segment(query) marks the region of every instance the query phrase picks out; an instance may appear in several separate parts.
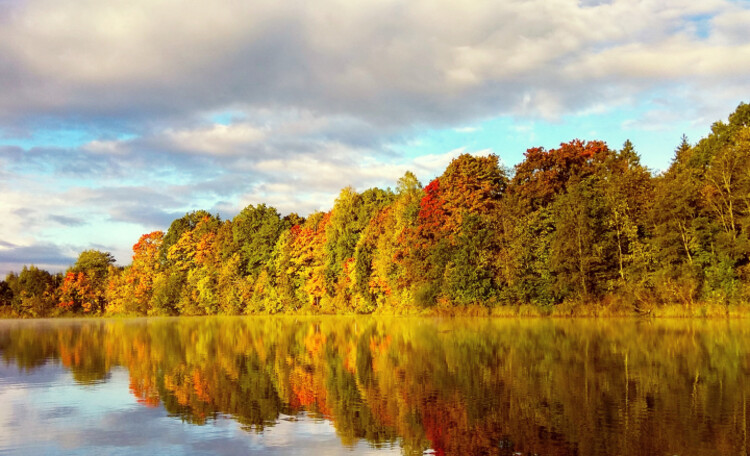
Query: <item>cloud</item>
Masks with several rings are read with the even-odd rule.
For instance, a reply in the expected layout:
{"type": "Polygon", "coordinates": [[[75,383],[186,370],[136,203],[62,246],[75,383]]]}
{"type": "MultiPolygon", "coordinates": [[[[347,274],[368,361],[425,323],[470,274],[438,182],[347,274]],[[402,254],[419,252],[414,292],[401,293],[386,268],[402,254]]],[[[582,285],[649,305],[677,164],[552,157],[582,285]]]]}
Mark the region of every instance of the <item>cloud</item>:
{"type": "Polygon", "coordinates": [[[207,128],[175,130],[166,130],[165,135],[167,140],[172,143],[174,150],[198,154],[227,155],[235,155],[242,154],[249,145],[258,144],[266,138],[262,130],[245,123],[229,125],[216,124],[207,128]]]}
{"type": "Polygon", "coordinates": [[[545,125],[571,115],[596,116],[627,107],[633,115],[618,123],[630,131],[667,130],[678,114],[687,124],[706,125],[726,115],[750,90],[750,40],[747,4],[721,0],[612,1],[542,0],[494,2],[363,1],[344,3],[323,0],[312,6],[265,0],[249,3],[221,0],[214,2],[155,1],[33,0],[0,4],[0,141],[0,237],[17,246],[58,245],[59,239],[78,246],[98,244],[119,246],[115,256],[126,259],[138,233],[167,228],[172,218],[201,207],[230,218],[246,204],[270,203],[283,212],[329,209],[341,187],[391,186],[408,168],[425,183],[441,172],[453,156],[468,150],[455,143],[417,158],[402,152],[420,141],[419,133],[444,129],[452,133],[475,133],[483,120],[512,115],[517,124],[536,127],[513,133],[534,141],[545,125]],[[62,133],[69,130],[86,132],[69,142],[62,133]]]}
{"type": "Polygon", "coordinates": [[[747,26],[750,16],[750,10],[745,9],[741,9],[739,5],[733,5],[733,7],[724,10],[710,19],[710,24],[711,32],[710,36],[711,42],[719,46],[731,46],[738,43],[743,43],[747,44],[750,40],[750,31],[747,26]]]}
{"type": "Polygon", "coordinates": [[[0,235],[5,243],[0,248],[0,275],[21,269],[23,265],[33,264],[51,271],[60,271],[72,264],[81,251],[93,248],[109,251],[126,265],[132,253],[130,247],[141,234],[158,229],[167,229],[174,215],[182,215],[190,204],[190,194],[183,198],[167,184],[153,188],[149,185],[133,185],[109,186],[116,183],[106,176],[93,176],[86,184],[74,179],[67,182],[63,179],[44,176],[30,172],[26,174],[15,173],[9,181],[0,182],[0,235]]]}
{"type": "Polygon", "coordinates": [[[172,221],[184,215],[184,212],[169,212],[155,208],[151,208],[147,206],[135,205],[119,206],[111,209],[109,214],[112,220],[137,224],[147,228],[159,229],[165,231],[172,221]]]}
{"type": "Polygon", "coordinates": [[[30,245],[16,245],[9,243],[5,243],[0,249],[0,271],[6,274],[11,271],[19,272],[24,265],[34,265],[40,268],[55,271],[59,271],[69,266],[75,262],[77,256],[72,249],[66,249],[57,245],[49,243],[30,245]]]}
{"type": "Polygon", "coordinates": [[[460,128],[456,128],[452,129],[456,132],[461,133],[473,133],[478,131],[482,131],[480,127],[458,127],[460,128]]]}
{"type": "Polygon", "coordinates": [[[59,224],[72,227],[84,225],[86,222],[80,218],[72,217],[61,215],[48,215],[48,219],[59,224]]]}
{"type": "MultiPolygon", "coordinates": [[[[575,0],[453,3],[364,1],[344,5],[327,1],[309,7],[269,1],[247,3],[227,1],[210,2],[148,1],[111,2],[38,0],[0,7],[0,51],[4,57],[0,77],[7,94],[0,103],[0,115],[9,124],[39,122],[39,118],[94,123],[107,127],[127,125],[140,129],[223,109],[300,109],[332,116],[350,116],[377,125],[445,124],[505,113],[523,113],[550,117],[601,102],[610,92],[624,91],[634,96],[656,83],[685,79],[698,90],[730,68],[747,78],[749,70],[741,58],[725,58],[747,53],[746,8],[728,1],[691,2],[684,0],[634,3],[626,0],[580,4],[575,0]],[[694,33],[694,17],[710,17],[709,36],[694,33]]],[[[204,131],[198,141],[215,135],[259,133],[217,130],[204,131]]],[[[181,126],[173,130],[179,138],[181,126]]]]}

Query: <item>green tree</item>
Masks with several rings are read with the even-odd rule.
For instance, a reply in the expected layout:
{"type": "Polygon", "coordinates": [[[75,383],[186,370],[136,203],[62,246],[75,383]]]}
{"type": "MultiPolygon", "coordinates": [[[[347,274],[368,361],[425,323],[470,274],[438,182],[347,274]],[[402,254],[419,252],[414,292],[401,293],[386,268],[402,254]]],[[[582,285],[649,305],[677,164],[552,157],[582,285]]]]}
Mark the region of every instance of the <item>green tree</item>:
{"type": "Polygon", "coordinates": [[[598,179],[591,177],[578,181],[574,178],[568,184],[567,191],[556,198],[553,205],[554,222],[555,230],[552,236],[550,265],[556,280],[556,294],[563,298],[571,295],[585,300],[601,296],[601,288],[611,276],[607,270],[607,254],[612,252],[608,249],[603,235],[606,230],[607,213],[604,198],[598,186],[598,179]]]}
{"type": "Polygon", "coordinates": [[[351,187],[346,187],[340,193],[331,212],[330,220],[326,227],[325,262],[325,283],[327,292],[336,300],[335,307],[343,309],[350,309],[352,305],[353,282],[350,275],[353,271],[355,261],[354,256],[356,247],[362,233],[372,217],[377,214],[380,209],[391,203],[395,195],[390,191],[373,188],[359,194],[351,187]]]}
{"type": "Polygon", "coordinates": [[[13,298],[13,292],[5,279],[0,282],[0,307],[5,308],[10,308],[13,298]]]}
{"type": "Polygon", "coordinates": [[[250,275],[254,277],[258,275],[261,269],[270,259],[272,250],[283,230],[291,227],[280,216],[276,209],[262,204],[255,206],[249,205],[238,214],[232,221],[232,230],[233,240],[239,247],[241,264],[240,271],[242,275],[250,275]]]}
{"type": "Polygon", "coordinates": [[[395,199],[372,216],[362,232],[354,252],[353,281],[354,295],[353,309],[359,312],[371,312],[377,308],[388,305],[395,310],[400,310],[411,304],[410,284],[407,282],[408,268],[403,261],[412,247],[405,239],[408,232],[415,230],[420,201],[424,195],[421,184],[413,173],[408,171],[397,182],[395,199]]]}
{"type": "Polygon", "coordinates": [[[98,280],[103,280],[107,275],[110,265],[114,264],[115,259],[111,253],[97,250],[85,250],[79,254],[79,256],[75,263],[70,270],[77,273],[81,272],[93,275],[98,280]]]}
{"type": "Polygon", "coordinates": [[[48,316],[57,305],[57,289],[62,280],[60,275],[53,275],[46,271],[31,265],[24,266],[19,274],[11,273],[7,275],[5,281],[12,293],[11,307],[16,314],[22,316],[39,317],[48,316]]]}

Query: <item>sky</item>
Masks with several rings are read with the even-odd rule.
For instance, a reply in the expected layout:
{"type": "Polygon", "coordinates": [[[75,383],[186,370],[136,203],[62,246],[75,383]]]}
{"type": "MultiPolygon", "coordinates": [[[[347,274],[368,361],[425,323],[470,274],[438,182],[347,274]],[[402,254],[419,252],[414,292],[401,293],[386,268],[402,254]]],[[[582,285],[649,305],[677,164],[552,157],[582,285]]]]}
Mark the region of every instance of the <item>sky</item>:
{"type": "Polygon", "coordinates": [[[683,133],[692,144],[708,134],[712,123],[726,119],[739,103],[750,101],[750,9],[749,0],[538,0],[518,1],[326,0],[306,1],[0,0],[0,277],[29,263],[51,271],[65,270],[84,249],[111,251],[121,266],[130,263],[132,246],[143,233],[167,229],[172,220],[200,208],[229,219],[249,204],[267,203],[283,214],[328,210],[342,188],[391,187],[409,169],[425,184],[443,172],[450,160],[462,153],[498,155],[503,165],[512,168],[530,147],[553,148],[572,139],[600,140],[617,149],[629,138],[654,174],[667,168],[683,133]]]}

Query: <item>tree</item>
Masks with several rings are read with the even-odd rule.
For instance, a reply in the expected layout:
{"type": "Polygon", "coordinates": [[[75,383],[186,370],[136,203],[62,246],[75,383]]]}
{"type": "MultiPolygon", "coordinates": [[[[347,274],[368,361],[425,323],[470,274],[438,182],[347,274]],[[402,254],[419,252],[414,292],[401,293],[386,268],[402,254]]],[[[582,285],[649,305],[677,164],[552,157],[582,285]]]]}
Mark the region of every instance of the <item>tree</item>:
{"type": "Polygon", "coordinates": [[[179,292],[180,296],[175,304],[181,314],[195,315],[216,314],[219,308],[218,293],[216,287],[220,264],[219,249],[216,241],[218,232],[222,225],[219,219],[209,216],[204,216],[193,228],[182,232],[179,240],[170,247],[167,257],[169,267],[166,273],[179,277],[183,284],[179,292]]]}
{"type": "Polygon", "coordinates": [[[109,271],[115,260],[110,253],[97,250],[87,250],[80,253],[76,262],[67,272],[60,290],[60,298],[59,307],[71,311],[82,311],[86,313],[100,313],[104,311],[105,305],[105,296],[109,271]]]}
{"type": "Polygon", "coordinates": [[[603,201],[603,217],[605,222],[602,247],[608,250],[604,256],[608,259],[606,288],[611,291],[630,283],[637,282],[643,287],[651,261],[651,251],[647,242],[648,209],[654,198],[654,190],[651,173],[640,162],[640,158],[629,140],[624,143],[623,148],[606,161],[598,175],[603,201]]]}
{"type": "Polygon", "coordinates": [[[0,282],[0,307],[7,308],[11,306],[13,298],[13,292],[5,279],[0,282]]]}
{"type": "Polygon", "coordinates": [[[62,286],[60,289],[60,301],[58,306],[65,310],[75,312],[81,311],[85,313],[97,313],[103,311],[104,297],[104,291],[97,288],[92,277],[82,272],[77,272],[70,271],[66,273],[62,286]]]}
{"type": "Polygon", "coordinates": [[[164,233],[160,231],[155,231],[141,236],[137,243],[133,245],[133,255],[131,265],[120,274],[110,274],[110,281],[107,291],[107,312],[112,313],[136,313],[144,315],[152,311],[153,303],[154,283],[162,268],[159,258],[159,250],[162,244],[164,233]]]}
{"type": "Polygon", "coordinates": [[[701,158],[704,165],[702,186],[700,192],[702,209],[701,213],[708,221],[707,225],[711,228],[710,252],[702,262],[704,266],[705,280],[703,294],[705,299],[726,304],[738,300],[742,291],[740,284],[740,276],[750,262],[750,159],[750,106],[743,103],[729,117],[729,123],[717,122],[712,126],[711,134],[699,142],[695,148],[695,154],[701,158]]]}
{"type": "Polygon", "coordinates": [[[496,266],[498,281],[505,288],[499,298],[505,302],[531,302],[541,305],[554,304],[571,295],[588,296],[601,277],[588,277],[595,272],[605,270],[608,256],[598,249],[612,250],[605,245],[606,232],[603,217],[607,216],[603,193],[603,183],[612,181],[613,202],[621,200],[613,180],[605,176],[620,174],[632,164],[637,163],[637,154],[627,144],[620,158],[601,141],[582,141],[577,139],[550,150],[538,147],[527,150],[524,161],[515,167],[515,174],[509,185],[498,213],[496,227],[498,250],[496,266]]]}
{"type": "Polygon", "coordinates": [[[233,240],[239,247],[241,261],[240,274],[245,275],[257,276],[264,265],[269,261],[273,247],[276,243],[282,231],[290,226],[280,216],[276,209],[262,204],[255,206],[249,205],[238,214],[232,221],[232,228],[233,240]]]}
{"type": "Polygon", "coordinates": [[[218,221],[218,216],[214,216],[204,210],[199,210],[188,213],[184,216],[173,221],[170,226],[166,234],[164,235],[162,244],[159,250],[159,259],[164,263],[168,262],[168,253],[171,247],[180,239],[184,232],[192,230],[202,221],[207,218],[218,221]]]}
{"type": "Polygon", "coordinates": [[[738,300],[742,292],[741,282],[746,266],[750,261],[750,178],[747,165],[750,161],[750,105],[740,104],[727,123],[719,122],[714,123],[708,136],[692,147],[683,139],[668,170],[656,181],[656,194],[652,214],[654,249],[663,267],[656,269],[663,301],[678,295],[682,303],[691,304],[697,298],[726,304],[738,300]]]}
{"type": "Polygon", "coordinates": [[[94,276],[99,280],[105,278],[111,264],[114,264],[115,260],[111,253],[97,250],[86,250],[80,253],[76,263],[72,266],[71,271],[78,273],[82,272],[90,274],[94,276]]]}
{"type": "Polygon", "coordinates": [[[532,210],[551,203],[557,195],[565,189],[569,180],[575,176],[581,179],[594,173],[596,168],[610,156],[611,152],[605,143],[600,141],[590,141],[586,142],[576,139],[567,143],[562,143],[558,149],[552,149],[548,151],[540,147],[528,149],[523,162],[516,165],[511,187],[520,198],[521,202],[532,210]]]}
{"type": "Polygon", "coordinates": [[[81,252],[76,262],[67,273],[61,289],[61,303],[66,302],[68,309],[81,310],[88,312],[100,313],[104,311],[106,286],[109,272],[116,259],[110,253],[97,250],[88,250],[81,252]]]}
{"type": "Polygon", "coordinates": [[[60,281],[60,275],[53,275],[32,265],[24,266],[19,274],[11,273],[7,275],[5,281],[12,293],[11,305],[14,311],[18,315],[36,317],[42,317],[48,315],[55,305],[57,300],[56,291],[60,281]]]}
{"type": "Polygon", "coordinates": [[[353,267],[355,250],[361,234],[371,219],[379,210],[392,202],[394,195],[390,190],[386,191],[379,189],[368,189],[359,195],[351,186],[342,190],[334,205],[329,222],[326,227],[325,262],[325,286],[327,291],[336,301],[336,308],[351,308],[353,282],[350,276],[353,267]]]}
{"type": "Polygon", "coordinates": [[[554,224],[555,230],[552,236],[550,266],[556,279],[556,293],[563,298],[573,295],[584,300],[601,296],[601,288],[614,271],[607,270],[608,258],[612,256],[612,249],[607,248],[605,236],[607,211],[605,202],[598,181],[594,176],[579,181],[574,178],[569,184],[566,193],[560,195],[553,203],[554,224]]]}
{"type": "Polygon", "coordinates": [[[433,305],[439,300],[454,304],[487,304],[497,291],[496,274],[493,270],[494,262],[484,261],[498,250],[493,238],[484,235],[492,230],[496,219],[496,213],[507,184],[505,173],[499,166],[498,156],[476,157],[463,153],[451,162],[443,174],[425,187],[419,208],[415,229],[407,233],[407,243],[412,246],[404,257],[411,275],[410,279],[415,285],[415,299],[423,306],[433,305]],[[492,284],[472,288],[473,292],[465,293],[455,283],[466,283],[463,278],[475,276],[485,278],[489,277],[492,284]],[[480,236],[485,242],[481,245],[473,244],[474,236],[480,236]],[[467,261],[454,261],[461,258],[467,261]]]}
{"type": "Polygon", "coordinates": [[[407,281],[408,271],[403,259],[409,255],[408,251],[414,247],[405,240],[408,232],[415,230],[420,201],[424,195],[421,184],[413,173],[408,171],[397,182],[397,191],[394,201],[381,209],[371,218],[363,231],[355,248],[352,283],[354,296],[353,309],[359,312],[369,312],[389,304],[393,309],[401,309],[411,304],[410,285],[407,281]]]}

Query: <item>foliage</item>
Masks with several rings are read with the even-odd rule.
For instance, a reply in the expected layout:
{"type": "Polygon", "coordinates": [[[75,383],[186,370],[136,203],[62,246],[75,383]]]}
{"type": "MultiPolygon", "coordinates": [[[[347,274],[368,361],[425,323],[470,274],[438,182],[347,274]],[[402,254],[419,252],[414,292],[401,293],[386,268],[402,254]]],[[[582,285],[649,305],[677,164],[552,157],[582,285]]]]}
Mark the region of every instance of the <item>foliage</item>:
{"type": "Polygon", "coordinates": [[[111,253],[95,250],[86,250],[80,254],[76,262],[67,272],[59,291],[60,296],[58,307],[67,311],[89,313],[102,313],[105,308],[105,296],[108,285],[108,277],[115,260],[111,253]]]}
{"type": "Polygon", "coordinates": [[[9,273],[6,277],[5,282],[7,286],[5,293],[6,298],[10,296],[10,304],[15,315],[38,317],[48,316],[57,303],[58,288],[61,283],[60,275],[53,275],[32,265],[28,267],[24,266],[19,274],[9,273]]]}
{"type": "Polygon", "coordinates": [[[282,217],[275,208],[262,204],[248,206],[227,222],[205,211],[190,212],[172,222],[166,233],[158,231],[144,235],[134,246],[132,264],[116,268],[111,253],[85,250],[63,277],[30,267],[0,283],[0,305],[20,316],[43,316],[58,311],[117,314],[184,315],[308,312],[405,313],[427,308],[434,312],[533,305],[543,313],[562,312],[582,302],[593,307],[619,306],[643,313],[661,304],[678,304],[688,310],[705,305],[730,307],[750,301],[750,105],[742,103],[726,122],[715,122],[708,136],[692,146],[684,135],[668,170],[656,175],[643,166],[630,140],[617,151],[600,141],[572,140],[554,149],[530,148],[512,171],[501,168],[498,156],[461,154],[425,187],[408,171],[392,190],[373,188],[360,192],[351,187],[343,188],[330,211],[312,213],[305,219],[293,213],[282,217]]]}

